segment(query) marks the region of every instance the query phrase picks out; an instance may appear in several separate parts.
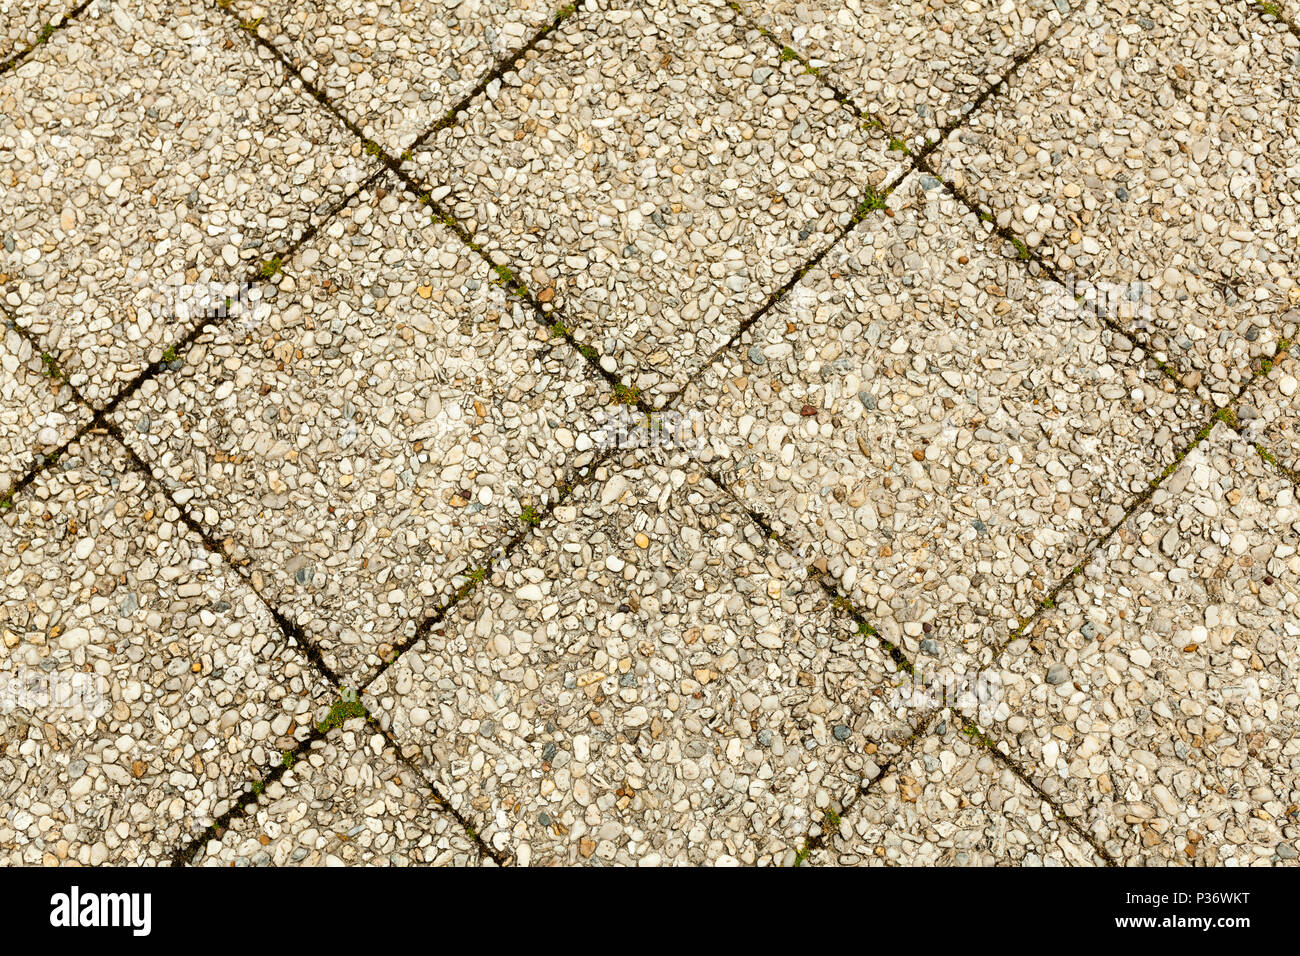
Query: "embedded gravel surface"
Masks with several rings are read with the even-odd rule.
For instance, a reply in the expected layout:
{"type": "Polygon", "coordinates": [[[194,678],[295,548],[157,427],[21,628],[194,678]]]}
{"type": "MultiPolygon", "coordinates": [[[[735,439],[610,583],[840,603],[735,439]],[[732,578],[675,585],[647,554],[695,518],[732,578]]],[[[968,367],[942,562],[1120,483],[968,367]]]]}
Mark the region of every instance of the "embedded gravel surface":
{"type": "Polygon", "coordinates": [[[1300,857],[1300,263],[1300,25],[1291,0],[841,0],[183,0],[0,0],[0,861],[25,864],[352,865],[1294,865],[1300,857]]]}

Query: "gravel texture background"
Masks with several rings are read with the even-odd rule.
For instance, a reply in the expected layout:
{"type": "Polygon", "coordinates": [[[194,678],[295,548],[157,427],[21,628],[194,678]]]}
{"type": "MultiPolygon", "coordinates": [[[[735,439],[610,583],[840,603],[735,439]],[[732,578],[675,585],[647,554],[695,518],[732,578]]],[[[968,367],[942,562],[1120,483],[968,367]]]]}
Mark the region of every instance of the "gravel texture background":
{"type": "Polygon", "coordinates": [[[1291,345],[1300,325],[1300,31],[1294,5],[1207,0],[930,0],[924,3],[722,0],[457,0],[320,3],[0,0],[0,858],[8,862],[244,865],[914,865],[1293,864],[1300,855],[1300,365],[1291,345]]]}

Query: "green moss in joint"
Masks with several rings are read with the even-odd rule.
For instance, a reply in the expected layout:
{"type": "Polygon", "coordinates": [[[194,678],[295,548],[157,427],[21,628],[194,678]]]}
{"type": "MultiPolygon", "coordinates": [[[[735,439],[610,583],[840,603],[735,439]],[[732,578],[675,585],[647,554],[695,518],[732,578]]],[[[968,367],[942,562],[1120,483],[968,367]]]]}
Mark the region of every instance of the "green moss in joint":
{"type": "Polygon", "coordinates": [[[884,210],[887,205],[887,195],[869,186],[868,186],[864,197],[858,207],[855,217],[855,222],[860,222],[865,219],[868,214],[874,211],[884,210]]]}
{"type": "Polygon", "coordinates": [[[505,265],[494,265],[493,269],[495,276],[492,283],[508,288],[516,289],[526,294],[528,289],[518,279],[511,269],[505,265]]]}
{"type": "Polygon", "coordinates": [[[340,727],[349,719],[357,717],[366,718],[368,714],[364,706],[354,692],[344,688],[338,700],[334,703],[324,719],[317,723],[317,730],[322,733],[327,733],[332,730],[340,727]]]}
{"type": "Polygon", "coordinates": [[[1215,412],[1214,421],[1220,422],[1235,430],[1239,428],[1239,422],[1235,410],[1230,407],[1224,407],[1215,412]]]}
{"type": "Polygon", "coordinates": [[[982,746],[990,750],[995,749],[993,742],[985,733],[972,723],[968,723],[962,729],[962,733],[982,746]]]}
{"type": "Polygon", "coordinates": [[[622,383],[615,383],[613,387],[613,403],[625,405],[636,405],[640,398],[640,392],[639,388],[632,386],[628,386],[622,383]]]}

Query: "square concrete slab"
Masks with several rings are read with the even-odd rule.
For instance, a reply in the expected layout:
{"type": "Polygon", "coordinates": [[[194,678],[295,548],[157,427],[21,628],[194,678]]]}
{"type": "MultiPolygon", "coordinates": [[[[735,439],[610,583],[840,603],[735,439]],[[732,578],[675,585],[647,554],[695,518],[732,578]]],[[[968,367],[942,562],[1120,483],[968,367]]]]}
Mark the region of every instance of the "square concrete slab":
{"type": "Polygon", "coordinates": [[[462,866],[480,864],[480,849],[451,813],[440,807],[422,776],[401,763],[391,746],[362,719],[355,718],[310,746],[277,781],[268,784],[250,813],[235,818],[218,840],[210,841],[194,862],[209,866],[462,866]]]}
{"type": "Polygon", "coordinates": [[[610,359],[610,369],[661,403],[810,257],[826,248],[873,188],[898,168],[885,155],[883,134],[863,125],[797,62],[790,62],[721,0],[681,5],[658,0],[647,3],[618,3],[573,17],[531,51],[520,66],[474,100],[463,123],[439,132],[414,158],[439,198],[497,260],[506,264],[585,342],[610,359]]]}
{"type": "Polygon", "coordinates": [[[1224,405],[1241,388],[1253,360],[1272,353],[1280,338],[1295,338],[1295,322],[1284,319],[1288,294],[1296,285],[1296,250],[1300,241],[1300,101],[1294,84],[1300,59],[1300,39],[1240,2],[1087,3],[1022,69],[1014,80],[946,141],[933,159],[945,177],[993,210],[998,220],[1077,283],[1139,293],[1142,308],[1120,319],[1186,373],[1204,396],[1224,405]]]}
{"type": "Polygon", "coordinates": [[[1300,510],[1294,486],[1271,470],[1251,447],[1221,424],[1156,491],[1148,506],[1125,522],[1002,661],[1007,721],[989,731],[1018,763],[1119,862],[1134,864],[1254,865],[1295,858],[1300,785],[1300,510]]]}
{"type": "Polygon", "coordinates": [[[19,324],[40,338],[89,401],[99,407],[191,327],[196,293],[215,283],[237,281],[280,252],[364,178],[367,162],[359,143],[225,16],[205,5],[159,5],[136,1],[89,8],[83,16],[55,33],[15,70],[0,77],[0,168],[5,168],[0,230],[6,238],[0,257],[4,303],[19,324]]]}
{"type": "Polygon", "coordinates": [[[440,120],[494,70],[525,45],[550,22],[561,4],[556,0],[382,0],[325,0],[256,2],[233,0],[230,7],[237,17],[282,50],[301,72],[366,133],[396,156],[440,120]]]}
{"type": "Polygon", "coordinates": [[[934,0],[921,4],[902,4],[885,0],[738,0],[747,18],[804,56],[863,111],[882,120],[894,134],[913,146],[935,138],[963,117],[998,79],[1059,27],[1070,5],[1063,0],[934,0]]]}
{"type": "Polygon", "coordinates": [[[1058,817],[1056,808],[992,753],[963,734],[953,722],[943,722],[935,734],[918,742],[850,808],[832,823],[821,845],[811,851],[804,865],[837,866],[1097,866],[1106,863],[1084,838],[1058,817]]]}
{"type": "Polygon", "coordinates": [[[386,179],[333,219],[275,278],[250,292],[246,313],[203,335],[170,371],[147,382],[114,413],[129,441],[211,533],[250,569],[254,585],[303,627],[347,685],[358,687],[392,649],[414,635],[417,623],[445,602],[470,569],[486,563],[494,548],[521,529],[524,509],[540,510],[559,496],[562,483],[599,453],[593,439],[612,392],[563,339],[552,339],[530,310],[507,298],[489,268],[421,205],[386,179]]]}
{"type": "Polygon", "coordinates": [[[910,736],[913,727],[887,697],[898,668],[871,635],[860,634],[793,556],[772,543],[733,501],[691,469],[629,461],[576,492],[474,594],[373,684],[364,696],[373,713],[426,768],[436,786],[494,847],[526,863],[789,863],[827,810],[844,804],[910,736]]]}
{"type": "Polygon", "coordinates": [[[129,466],[125,450],[106,436],[81,441],[19,494],[0,522],[0,573],[6,582],[0,604],[4,691],[0,719],[0,840],[6,862],[29,864],[166,863],[180,844],[222,814],[250,778],[302,738],[328,692],[303,655],[290,645],[254,593],[182,523],[176,509],[129,466]]]}
{"type": "Polygon", "coordinates": [[[1204,421],[1208,411],[1053,283],[1039,281],[930,177],[912,175],[891,195],[889,213],[873,213],[688,389],[684,405],[707,422],[700,458],[729,488],[796,542],[803,559],[829,570],[866,616],[928,673],[937,667],[959,675],[983,665],[1096,540],[1113,527],[1204,421]]]}

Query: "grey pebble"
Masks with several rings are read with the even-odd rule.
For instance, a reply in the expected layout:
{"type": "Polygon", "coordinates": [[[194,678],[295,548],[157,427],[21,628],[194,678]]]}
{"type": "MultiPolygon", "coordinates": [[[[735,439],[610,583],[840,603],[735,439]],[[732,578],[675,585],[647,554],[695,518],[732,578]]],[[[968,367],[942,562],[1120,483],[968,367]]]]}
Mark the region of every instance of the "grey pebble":
{"type": "Polygon", "coordinates": [[[1051,666],[1048,671],[1046,677],[1047,683],[1057,685],[1064,683],[1070,678],[1070,670],[1065,664],[1058,663],[1051,666]]]}

